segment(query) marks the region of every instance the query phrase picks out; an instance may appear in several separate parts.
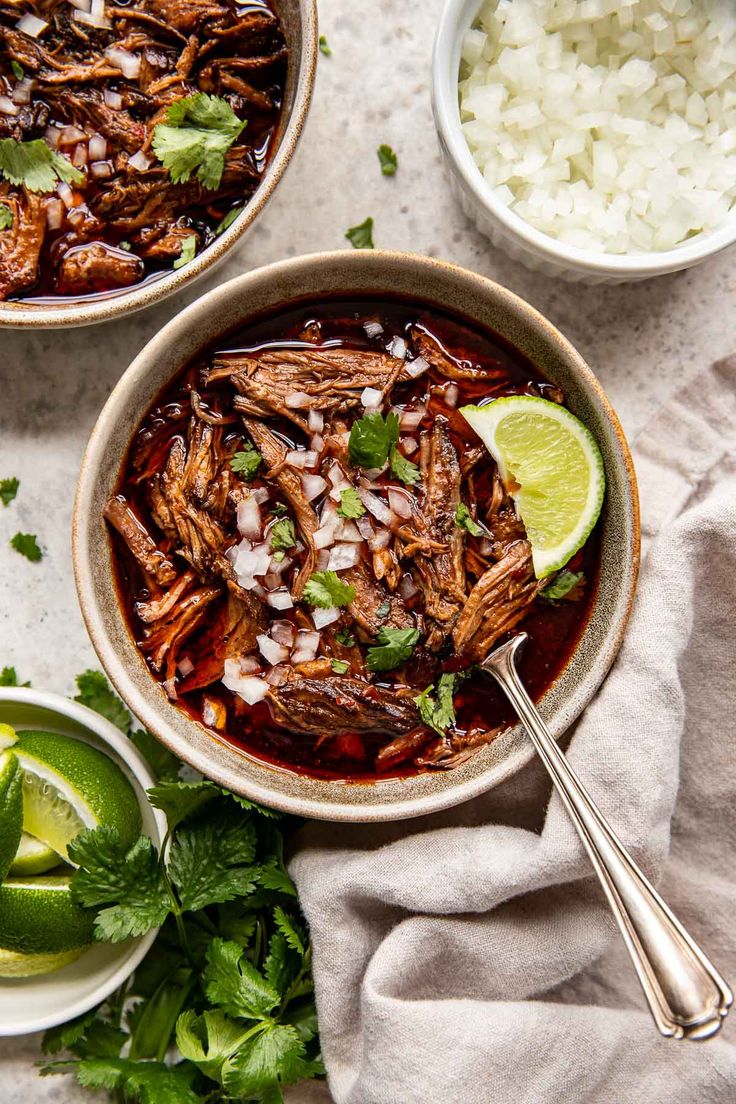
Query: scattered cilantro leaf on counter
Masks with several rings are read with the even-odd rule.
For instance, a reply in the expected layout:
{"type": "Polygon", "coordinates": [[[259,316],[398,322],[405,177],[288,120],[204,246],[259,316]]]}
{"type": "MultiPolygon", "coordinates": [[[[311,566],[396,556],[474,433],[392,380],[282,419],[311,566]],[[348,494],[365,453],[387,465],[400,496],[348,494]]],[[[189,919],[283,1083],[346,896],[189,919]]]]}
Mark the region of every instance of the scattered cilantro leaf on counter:
{"type": "Polygon", "coordinates": [[[228,211],[219,224],[216,231],[216,236],[220,236],[222,234],[231,226],[238,216],[244,209],[243,205],[235,207],[228,211]]]}
{"type": "Polygon", "coordinates": [[[398,159],[396,154],[392,148],[388,144],[383,144],[378,148],[377,152],[382,174],[388,176],[393,176],[396,172],[398,165],[398,159]]]}
{"type": "Polygon", "coordinates": [[[11,538],[10,543],[15,550],[32,562],[39,562],[43,558],[43,554],[39,546],[35,535],[18,532],[11,538]]]}
{"type": "Polygon", "coordinates": [[[375,249],[372,234],[374,222],[372,217],[367,217],[364,222],[348,229],[345,235],[355,249],[375,249]]]}
{"type": "Polygon", "coordinates": [[[454,705],[454,697],[458,684],[468,677],[468,672],[457,672],[455,673],[443,673],[438,679],[436,684],[431,684],[414,700],[417,705],[420,716],[423,722],[441,735],[455,723],[456,717],[454,705]]]}
{"type": "Polygon", "coordinates": [[[10,62],[12,72],[18,80],[22,80],[24,76],[24,71],[21,65],[17,61],[13,60],[10,62]]]}
{"type": "Polygon", "coordinates": [[[574,601],[578,599],[584,583],[585,577],[583,572],[571,572],[564,568],[549,585],[540,592],[539,596],[544,599],[550,601],[565,599],[574,601]]]}
{"type": "Polygon", "coordinates": [[[182,239],[181,250],[179,257],[173,263],[173,269],[177,269],[182,267],[186,264],[193,260],[196,254],[197,242],[197,236],[192,234],[182,239]]]}
{"type": "Polygon", "coordinates": [[[350,648],[354,647],[356,642],[355,636],[347,628],[342,628],[335,633],[335,639],[344,646],[350,648]]]}
{"type": "Polygon", "coordinates": [[[263,460],[262,456],[251,443],[246,443],[244,449],[235,453],[230,461],[230,466],[233,472],[243,475],[246,480],[250,480],[255,477],[263,460]]]}
{"type": "Polygon", "coordinates": [[[327,57],[332,56],[332,50],[325,35],[320,35],[318,41],[319,49],[322,54],[327,57]]]}
{"type": "Polygon", "coordinates": [[[396,444],[391,446],[389,457],[390,470],[400,481],[406,484],[413,484],[419,481],[420,473],[418,466],[406,458],[399,450],[396,444]]]}
{"type": "Polygon", "coordinates": [[[8,506],[12,500],[16,497],[20,484],[19,480],[14,477],[0,480],[0,500],[2,500],[4,506],[8,506]]]}
{"type": "Polygon", "coordinates": [[[343,674],[347,673],[349,669],[349,665],[347,661],[336,659],[332,659],[331,663],[332,671],[337,674],[343,674]]]}
{"type": "Polygon", "coordinates": [[[359,496],[358,491],[353,487],[343,489],[340,493],[340,503],[337,507],[337,513],[342,517],[348,519],[353,519],[358,518],[364,515],[366,511],[359,496]]]}
{"type": "Polygon", "coordinates": [[[296,546],[296,536],[294,522],[289,518],[284,517],[275,522],[270,531],[270,549],[276,551],[287,550],[296,546]]]}
{"type": "Polygon", "coordinates": [[[304,588],[303,597],[310,605],[322,608],[341,607],[349,605],[355,597],[355,587],[344,583],[334,571],[326,570],[314,573],[307,582],[304,588]]]}
{"type": "Polygon", "coordinates": [[[388,460],[391,449],[399,439],[399,417],[394,413],[390,413],[384,418],[380,412],[375,411],[367,414],[354,422],[351,428],[349,440],[349,457],[355,465],[365,468],[381,468],[388,460]]]}
{"type": "Polygon", "coordinates": [[[199,92],[173,102],[168,109],[165,121],[156,125],[153,134],[153,151],[169,173],[173,183],[185,183],[194,173],[205,188],[212,190],[218,188],[224,171],[225,155],[247,124],[237,116],[225,99],[199,92]]]}
{"type": "Polygon", "coordinates": [[[5,687],[30,687],[31,683],[28,681],[23,683],[19,681],[15,668],[11,666],[5,666],[0,671],[0,686],[5,687]]]}
{"type": "Polygon", "coordinates": [[[5,204],[0,204],[0,230],[12,228],[14,220],[13,210],[5,204]]]}
{"type": "Polygon", "coordinates": [[[455,521],[459,528],[464,529],[473,536],[478,537],[484,536],[486,531],[472,516],[468,508],[464,503],[460,502],[457,507],[455,515],[455,521]]]}
{"type": "Polygon", "coordinates": [[[377,637],[378,645],[369,647],[366,654],[366,660],[368,669],[373,672],[378,672],[391,670],[405,663],[411,656],[420,635],[418,630],[412,629],[382,628],[377,637]]]}
{"type": "Polygon", "coordinates": [[[53,150],[40,138],[25,142],[10,138],[0,139],[0,174],[12,184],[23,185],[31,192],[50,192],[54,190],[59,180],[72,184],[81,184],[85,178],[84,174],[72,165],[66,157],[53,150]]]}

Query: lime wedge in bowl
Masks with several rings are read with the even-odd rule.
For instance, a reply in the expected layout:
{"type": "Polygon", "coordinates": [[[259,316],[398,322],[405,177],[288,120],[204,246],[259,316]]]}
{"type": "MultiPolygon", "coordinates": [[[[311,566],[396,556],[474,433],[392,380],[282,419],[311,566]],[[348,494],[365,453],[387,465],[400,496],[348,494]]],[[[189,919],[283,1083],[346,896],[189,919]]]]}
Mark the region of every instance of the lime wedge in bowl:
{"type": "Polygon", "coordinates": [[[46,974],[59,969],[73,962],[83,954],[86,948],[80,947],[66,951],[50,954],[27,954],[7,950],[0,948],[0,978],[28,978],[46,974]]]}
{"type": "Polygon", "coordinates": [[[53,849],[25,831],[21,835],[19,844],[9,871],[10,877],[18,877],[45,873],[59,865],[60,857],[53,849]]]}
{"type": "Polygon", "coordinates": [[[49,732],[25,730],[19,733],[11,747],[23,771],[23,829],[63,858],[67,859],[67,846],[83,829],[106,825],[117,830],[124,842],[132,843],[139,832],[141,823],[140,808],[134,790],[118,766],[104,753],[79,740],[49,732]]]}
{"type": "Polygon", "coordinates": [[[522,395],[499,398],[483,406],[465,406],[459,410],[494,457],[504,484],[514,500],[531,545],[534,570],[538,579],[545,578],[564,566],[585,542],[599,517],[605,492],[605,477],[602,457],[594,437],[583,423],[561,405],[538,397],[522,395]]]}
{"type": "Polygon", "coordinates": [[[33,955],[54,955],[86,947],[92,943],[94,913],[77,905],[73,900],[70,887],[71,873],[20,879],[8,879],[0,888],[0,945],[4,951],[33,955]]]}
{"type": "Polygon", "coordinates": [[[22,796],[22,775],[19,762],[12,750],[0,751],[0,883],[5,878],[14,859],[21,838],[23,813],[22,796]]]}

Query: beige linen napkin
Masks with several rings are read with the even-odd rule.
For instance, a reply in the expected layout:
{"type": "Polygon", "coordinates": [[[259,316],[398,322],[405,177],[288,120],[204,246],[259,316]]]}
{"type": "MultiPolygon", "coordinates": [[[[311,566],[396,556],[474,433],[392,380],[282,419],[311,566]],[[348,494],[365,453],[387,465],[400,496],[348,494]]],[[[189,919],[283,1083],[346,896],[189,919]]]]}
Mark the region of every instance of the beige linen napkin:
{"type": "MultiPolygon", "coordinates": [[[[538,764],[531,765],[501,788],[442,816],[378,827],[309,824],[291,866],[312,932],[317,1000],[331,1091],[337,1104],[666,1104],[717,1104],[736,1101],[736,1023],[708,1044],[679,1043],[658,1038],[631,969],[573,828],[538,764]]],[[[719,364],[696,379],[646,428],[636,448],[646,541],[651,541],[625,646],[604,687],[576,727],[568,752],[570,761],[634,855],[657,881],[667,900],[733,984],[736,980],[736,799],[734,617],[736,590],[736,360],[719,364]]]]}

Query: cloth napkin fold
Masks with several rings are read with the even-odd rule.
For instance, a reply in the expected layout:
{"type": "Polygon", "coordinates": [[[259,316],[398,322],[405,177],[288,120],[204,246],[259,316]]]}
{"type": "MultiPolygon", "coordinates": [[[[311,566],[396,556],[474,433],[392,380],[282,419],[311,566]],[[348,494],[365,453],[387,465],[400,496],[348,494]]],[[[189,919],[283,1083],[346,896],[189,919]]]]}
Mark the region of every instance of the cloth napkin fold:
{"type": "MultiPolygon", "coordinates": [[[[571,823],[539,764],[534,762],[507,783],[479,799],[434,817],[383,826],[309,824],[291,866],[312,932],[317,1002],[330,1089],[337,1104],[665,1104],[717,1104],[736,1101],[736,1029],[729,1023],[717,1039],[699,1044],[661,1040],[652,1024],[620,938],[571,823]]],[[[647,554],[627,638],[604,687],[577,725],[568,748],[569,760],[615,828],[682,920],[729,980],[736,983],[736,756],[733,751],[736,710],[736,357],[702,373],[660,412],[639,437],[636,454],[647,554]]]]}

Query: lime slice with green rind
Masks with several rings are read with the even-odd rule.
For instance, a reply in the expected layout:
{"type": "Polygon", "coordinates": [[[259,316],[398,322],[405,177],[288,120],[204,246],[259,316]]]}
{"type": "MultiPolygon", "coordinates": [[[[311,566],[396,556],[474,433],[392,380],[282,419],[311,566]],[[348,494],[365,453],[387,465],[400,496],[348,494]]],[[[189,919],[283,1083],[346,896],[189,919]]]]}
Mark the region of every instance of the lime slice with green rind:
{"type": "Polygon", "coordinates": [[[60,865],[60,856],[51,848],[26,832],[22,832],[19,845],[9,871],[10,877],[25,877],[25,876],[45,873],[60,865]]]}
{"type": "Polygon", "coordinates": [[[48,973],[55,971],[75,961],[84,953],[85,947],[80,947],[71,950],[49,954],[25,954],[11,951],[0,948],[0,978],[26,978],[48,973]]]}
{"type": "Polygon", "coordinates": [[[15,729],[11,726],[5,723],[0,723],[0,751],[4,750],[14,745],[17,740],[17,734],[15,729]]]}
{"type": "Polygon", "coordinates": [[[525,395],[499,398],[483,406],[464,406],[460,411],[494,457],[504,484],[514,500],[531,545],[534,570],[537,578],[542,579],[563,567],[585,542],[599,517],[605,492],[604,463],[594,437],[584,424],[564,407],[544,399],[525,395]]]}
{"type": "Polygon", "coordinates": [[[52,849],[63,858],[67,858],[67,846],[82,829],[105,825],[117,830],[124,844],[131,844],[140,832],[141,818],[139,805],[133,788],[118,766],[104,753],[77,739],[49,732],[24,730],[20,733],[13,749],[23,770],[23,826],[25,830],[52,849]]]}
{"type": "Polygon", "coordinates": [[[27,954],[56,954],[87,946],[92,942],[94,911],[80,907],[73,901],[70,886],[71,874],[50,874],[33,878],[9,879],[0,887],[0,942],[5,950],[27,954]]]}
{"type": "Polygon", "coordinates": [[[0,883],[6,877],[17,851],[21,837],[23,822],[22,775],[18,759],[12,750],[0,751],[0,883]]]}

